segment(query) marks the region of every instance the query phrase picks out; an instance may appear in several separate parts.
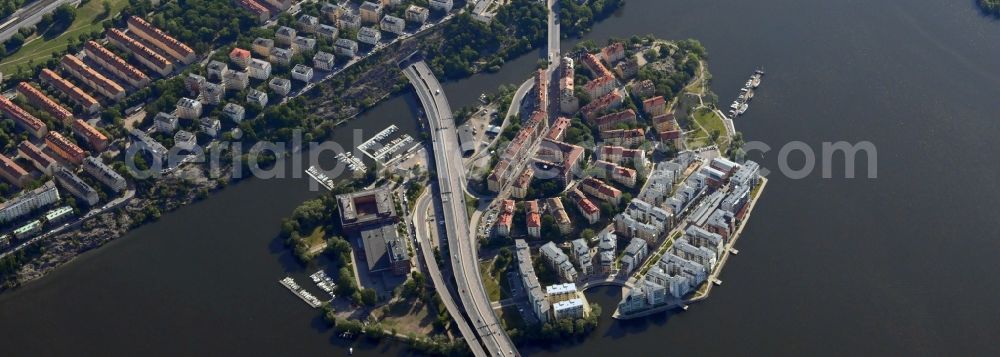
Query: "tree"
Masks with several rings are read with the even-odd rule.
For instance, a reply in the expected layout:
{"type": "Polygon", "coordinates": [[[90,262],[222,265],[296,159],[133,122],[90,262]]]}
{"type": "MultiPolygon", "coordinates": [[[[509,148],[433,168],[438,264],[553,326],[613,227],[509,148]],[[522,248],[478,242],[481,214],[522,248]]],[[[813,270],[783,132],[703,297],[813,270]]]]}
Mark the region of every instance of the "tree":
{"type": "Polygon", "coordinates": [[[374,306],[377,302],[377,295],[375,290],[370,288],[366,288],[361,290],[361,302],[365,305],[370,306],[374,306]]]}

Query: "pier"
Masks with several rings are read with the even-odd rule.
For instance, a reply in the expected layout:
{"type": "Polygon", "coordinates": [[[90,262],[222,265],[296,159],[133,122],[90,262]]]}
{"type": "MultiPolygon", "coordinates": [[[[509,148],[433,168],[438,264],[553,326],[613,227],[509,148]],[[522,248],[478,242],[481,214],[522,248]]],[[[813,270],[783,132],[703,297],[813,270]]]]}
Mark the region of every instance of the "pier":
{"type": "Polygon", "coordinates": [[[321,306],[322,302],[317,298],[307,291],[302,288],[295,282],[293,278],[289,277],[285,277],[278,282],[284,286],[295,295],[301,299],[308,304],[311,308],[317,308],[321,306]]]}

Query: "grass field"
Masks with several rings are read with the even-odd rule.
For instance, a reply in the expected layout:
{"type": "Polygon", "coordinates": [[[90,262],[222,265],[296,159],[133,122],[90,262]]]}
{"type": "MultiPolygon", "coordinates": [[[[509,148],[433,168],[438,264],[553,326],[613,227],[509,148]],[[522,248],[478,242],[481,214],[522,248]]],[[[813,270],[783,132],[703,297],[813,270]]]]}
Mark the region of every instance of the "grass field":
{"type": "Polygon", "coordinates": [[[727,147],[729,139],[725,125],[720,117],[714,112],[706,108],[702,108],[695,111],[692,116],[694,120],[702,129],[698,135],[694,135],[694,139],[689,141],[689,145],[693,142],[699,146],[704,146],[710,144],[711,133],[717,131],[719,135],[715,142],[720,148],[727,147]]]}
{"type": "MultiPolygon", "coordinates": [[[[35,63],[45,61],[55,53],[63,52],[68,46],[69,39],[77,39],[82,34],[90,33],[95,30],[103,30],[102,23],[114,16],[105,16],[99,19],[103,12],[103,2],[99,0],[91,0],[78,8],[76,18],[69,28],[61,34],[53,38],[46,40],[39,34],[35,34],[25,40],[25,44],[16,52],[0,62],[0,72],[7,73],[14,73],[19,66],[26,68],[32,59],[35,63]]],[[[108,0],[111,6],[111,14],[117,14],[128,4],[128,0],[108,0]]]]}
{"type": "Polygon", "coordinates": [[[490,272],[491,260],[486,262],[481,262],[480,265],[481,275],[483,279],[483,283],[486,291],[489,297],[490,301],[499,301],[501,297],[501,290],[500,285],[496,278],[490,272]]]}

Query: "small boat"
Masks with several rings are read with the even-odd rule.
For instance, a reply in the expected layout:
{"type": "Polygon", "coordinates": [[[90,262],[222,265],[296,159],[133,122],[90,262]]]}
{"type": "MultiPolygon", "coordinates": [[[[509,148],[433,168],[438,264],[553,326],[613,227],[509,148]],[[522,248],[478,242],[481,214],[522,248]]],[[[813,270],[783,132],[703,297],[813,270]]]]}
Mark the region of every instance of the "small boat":
{"type": "Polygon", "coordinates": [[[760,85],[761,81],[761,77],[759,74],[755,74],[752,78],[752,88],[756,88],[760,85]]]}
{"type": "Polygon", "coordinates": [[[353,355],[353,347],[349,347],[349,355],[353,355]]]}
{"type": "Polygon", "coordinates": [[[689,309],[689,305],[683,305],[682,308],[682,310],[687,311],[689,309]]]}

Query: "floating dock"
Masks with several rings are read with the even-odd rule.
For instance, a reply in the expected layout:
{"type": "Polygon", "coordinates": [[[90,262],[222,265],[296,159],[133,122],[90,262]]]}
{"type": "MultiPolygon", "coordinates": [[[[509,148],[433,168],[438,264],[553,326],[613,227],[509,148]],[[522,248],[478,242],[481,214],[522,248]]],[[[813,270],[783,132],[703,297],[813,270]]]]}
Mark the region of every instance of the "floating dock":
{"type": "Polygon", "coordinates": [[[311,178],[317,182],[328,190],[333,190],[334,186],[334,181],[330,178],[318,168],[314,166],[310,166],[306,171],[306,174],[311,178]]]}
{"type": "Polygon", "coordinates": [[[317,308],[321,306],[322,302],[317,298],[310,293],[306,291],[302,288],[295,282],[293,278],[289,277],[285,277],[278,282],[284,286],[295,295],[297,296],[305,302],[312,308],[317,308]]]}
{"type": "Polygon", "coordinates": [[[744,114],[749,109],[749,103],[754,96],[756,88],[760,85],[765,72],[761,69],[757,69],[746,82],[744,86],[740,89],[740,93],[738,97],[730,106],[729,116],[734,119],[739,116],[744,114]]]}

